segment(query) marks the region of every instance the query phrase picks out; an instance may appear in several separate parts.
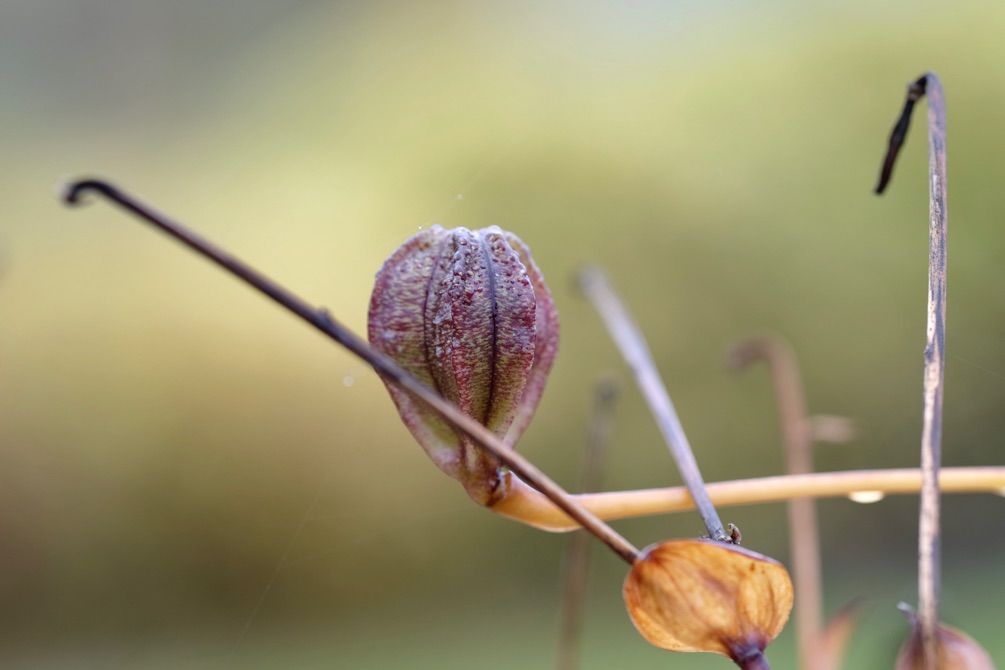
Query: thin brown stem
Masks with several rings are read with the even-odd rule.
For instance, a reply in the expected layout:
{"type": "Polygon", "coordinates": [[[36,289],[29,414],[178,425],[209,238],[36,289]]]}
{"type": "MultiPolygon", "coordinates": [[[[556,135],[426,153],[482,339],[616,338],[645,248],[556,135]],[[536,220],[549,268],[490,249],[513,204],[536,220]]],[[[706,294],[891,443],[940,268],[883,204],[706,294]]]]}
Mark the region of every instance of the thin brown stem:
{"type": "MultiPolygon", "coordinates": [[[[930,199],[928,297],[924,379],[924,405],[921,447],[921,463],[923,475],[919,531],[919,602],[918,615],[921,626],[926,667],[935,668],[940,582],[940,505],[939,472],[941,456],[946,300],[946,236],[947,232],[946,171],[946,117],[942,85],[935,73],[927,73],[910,85],[902,120],[905,131],[913,102],[923,95],[928,97],[929,178],[930,199]]],[[[892,138],[887,160],[891,165],[897,154],[892,138]]]]}
{"type": "Polygon", "coordinates": [[[95,180],[82,180],[67,186],[62,197],[67,204],[79,204],[82,195],[89,190],[98,193],[156,227],[266,295],[368,363],[381,375],[436,411],[457,430],[465,434],[536,488],[544,496],[599,539],[631,565],[637,560],[638,550],[619,534],[584,507],[529,461],[504,443],[490,431],[408,373],[392,359],[372,349],[369,344],[336,321],[325,309],[317,309],[234,256],[106,182],[95,180]]]}
{"type": "Polygon", "coordinates": [[[711,538],[720,541],[728,541],[729,537],[705,489],[705,485],[692,450],[665,385],[660,375],[644,337],[625,306],[602,271],[595,267],[582,270],[579,277],[580,286],[599,314],[636,378],[637,383],[655,418],[683,480],[695,502],[695,506],[711,538]]]}
{"type": "MultiPolygon", "coordinates": [[[[807,474],[813,471],[812,439],[804,390],[795,354],[787,342],[779,336],[771,334],[751,338],[737,345],[730,354],[730,362],[734,368],[742,368],[756,360],[762,360],[768,365],[773,383],[786,457],[786,470],[788,474],[807,474]]],[[[793,498],[788,501],[789,534],[795,586],[796,606],[796,630],[801,667],[807,670],[820,670],[820,643],[823,627],[822,582],[818,524],[815,503],[812,498],[793,498]]]]}
{"type": "MultiPolygon", "coordinates": [[[[557,660],[556,665],[557,670],[574,670],[579,667],[579,657],[590,563],[590,551],[589,536],[581,531],[573,531],[567,544],[564,565],[564,584],[557,660]]],[[[601,488],[603,459],[610,437],[617,390],[614,382],[604,381],[597,385],[595,402],[587,438],[587,443],[581,479],[581,491],[592,492],[601,488]]]]}

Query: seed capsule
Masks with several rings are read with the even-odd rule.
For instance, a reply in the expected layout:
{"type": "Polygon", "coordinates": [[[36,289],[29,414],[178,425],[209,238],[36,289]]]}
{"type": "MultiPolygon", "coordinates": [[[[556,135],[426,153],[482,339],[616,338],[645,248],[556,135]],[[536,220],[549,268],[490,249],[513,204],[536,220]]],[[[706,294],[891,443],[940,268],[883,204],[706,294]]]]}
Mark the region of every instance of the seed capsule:
{"type": "Polygon", "coordinates": [[[690,652],[713,652],[726,655],[743,668],[767,667],[762,652],[782,629],[788,619],[794,597],[791,579],[783,566],[773,559],[733,544],[698,539],[668,541],[646,548],[627,576],[624,586],[624,597],[629,614],[638,631],[653,645],[673,651],[690,652]]]}
{"type": "MultiPolygon", "coordinates": [[[[370,305],[368,334],[370,343],[513,446],[534,414],[558,347],[558,318],[551,296],[525,244],[516,236],[494,226],[476,231],[460,228],[447,231],[437,225],[413,236],[391,255],[377,274],[370,305]]],[[[470,497],[481,505],[490,505],[504,495],[499,461],[456,432],[434,412],[384,380],[403,421],[437,466],[464,485],[470,497]]]]}
{"type": "Polygon", "coordinates": [[[908,619],[911,626],[911,632],[898,654],[895,665],[895,670],[925,670],[927,666],[940,670],[994,670],[995,666],[987,652],[972,638],[959,629],[940,623],[936,626],[935,645],[936,659],[932,665],[927,665],[921,624],[913,610],[902,602],[899,607],[908,619]]]}

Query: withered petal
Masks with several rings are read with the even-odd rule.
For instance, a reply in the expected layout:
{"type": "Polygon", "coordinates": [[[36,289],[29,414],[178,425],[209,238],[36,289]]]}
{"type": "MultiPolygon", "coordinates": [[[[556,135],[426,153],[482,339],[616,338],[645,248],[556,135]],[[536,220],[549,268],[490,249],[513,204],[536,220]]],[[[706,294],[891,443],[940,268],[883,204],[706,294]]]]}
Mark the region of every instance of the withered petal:
{"type": "Polygon", "coordinates": [[[632,567],[624,584],[624,596],[629,615],[640,633],[655,646],[674,651],[719,653],[736,660],[762,651],[784,627],[793,603],[793,585],[785,568],[775,560],[737,545],[695,539],[667,541],[647,548],[632,567]]]}
{"type": "Polygon", "coordinates": [[[857,599],[847,604],[837,611],[826,624],[822,630],[817,650],[819,654],[818,662],[820,670],[837,670],[841,667],[847,647],[852,635],[860,622],[862,611],[862,601],[857,599]]]}

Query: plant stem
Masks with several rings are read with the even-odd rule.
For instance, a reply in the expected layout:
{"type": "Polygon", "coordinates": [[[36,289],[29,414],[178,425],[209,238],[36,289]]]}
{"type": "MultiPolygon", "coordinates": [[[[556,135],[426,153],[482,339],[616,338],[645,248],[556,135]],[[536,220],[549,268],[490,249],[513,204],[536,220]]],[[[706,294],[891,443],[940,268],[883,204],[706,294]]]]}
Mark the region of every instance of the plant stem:
{"type": "Polygon", "coordinates": [[[365,341],[340,324],[325,309],[317,309],[232,255],[197,235],[182,225],[160,214],[108,183],[97,180],[83,180],[67,185],[62,197],[67,204],[76,205],[84,192],[93,191],[98,193],[156,227],[274,300],[371,365],[376,372],[440,413],[454,428],[465,434],[540,491],[544,496],[599,539],[631,565],[638,559],[638,550],[623,537],[585,508],[529,461],[505,444],[490,431],[419,381],[390,358],[373,350],[365,341]]]}
{"type": "MultiPolygon", "coordinates": [[[[564,577],[563,598],[560,619],[561,624],[556,665],[557,670],[576,670],[579,666],[579,656],[590,562],[590,546],[587,535],[581,531],[576,531],[571,534],[567,545],[563,569],[564,577]]],[[[595,403],[589,428],[580,489],[585,492],[595,491],[601,487],[603,456],[610,438],[614,406],[618,390],[613,382],[605,381],[598,384],[595,395],[595,403]]]]}
{"type": "MultiPolygon", "coordinates": [[[[939,472],[941,457],[946,301],[946,243],[947,221],[946,184],[946,120],[944,96],[940,81],[934,73],[927,73],[909,85],[906,105],[891,137],[884,172],[888,177],[907,129],[914,102],[924,95],[928,97],[929,181],[930,202],[928,295],[924,378],[924,407],[921,446],[921,462],[923,481],[920,509],[919,550],[919,602],[918,615],[921,626],[926,666],[935,668],[940,582],[940,505],[939,472]],[[897,142],[897,130],[902,128],[897,142]]],[[[876,191],[882,193],[882,180],[876,191]]]]}
{"type": "MultiPolygon", "coordinates": [[[[813,471],[812,439],[805,395],[797,360],[791,346],[778,335],[769,334],[750,338],[735,346],[730,356],[732,366],[739,369],[758,359],[763,360],[769,368],[773,383],[786,457],[786,470],[788,474],[807,474],[813,471]]],[[[823,618],[821,565],[818,524],[814,499],[810,498],[793,498],[788,501],[789,536],[793,566],[796,602],[795,613],[800,666],[808,670],[819,670],[821,665],[823,618]]]]}
{"type": "Polygon", "coordinates": [[[733,659],[737,666],[743,670],[770,670],[770,665],[762,651],[755,654],[739,660],[733,659]]]}
{"type": "MultiPolygon", "coordinates": [[[[785,501],[796,497],[847,497],[853,493],[867,491],[891,495],[916,494],[922,489],[921,469],[898,469],[847,471],[778,476],[711,483],[707,485],[708,495],[716,505],[725,507],[785,501]]],[[[696,507],[686,487],[663,488],[584,494],[573,497],[605,521],[688,511],[696,507]]],[[[501,515],[548,531],[563,532],[575,529],[579,526],[537,491],[514,477],[509,496],[489,509],[501,515]]],[[[1005,466],[944,468],[940,472],[940,489],[946,493],[986,493],[1005,495],[1005,466]]]]}
{"type": "Polygon", "coordinates": [[[655,418],[683,480],[695,502],[695,506],[711,538],[720,541],[728,541],[728,536],[708,494],[694,455],[669,395],[642,334],[603,272],[595,267],[580,271],[579,284],[602,318],[609,332],[635,376],[637,383],[655,418]]]}

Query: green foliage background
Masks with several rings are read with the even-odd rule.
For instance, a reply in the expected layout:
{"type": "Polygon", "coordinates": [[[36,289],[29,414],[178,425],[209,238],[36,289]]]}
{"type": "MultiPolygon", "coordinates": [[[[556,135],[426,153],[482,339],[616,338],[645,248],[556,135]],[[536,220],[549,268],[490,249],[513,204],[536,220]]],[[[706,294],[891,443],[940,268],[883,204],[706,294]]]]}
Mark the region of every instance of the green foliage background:
{"type": "MultiPolygon", "coordinates": [[[[592,310],[572,289],[572,273],[585,262],[606,267],[647,334],[708,480],[779,474],[783,461],[768,378],[762,369],[735,378],[723,370],[726,347],[748,333],[771,329],[787,336],[800,356],[812,412],[854,417],[861,435],[854,444],[818,450],[819,469],[908,466],[918,462],[927,260],[925,134],[916,124],[888,196],[870,194],[883,146],[909,79],[934,68],[944,80],[949,112],[950,256],[944,464],[1001,464],[1005,413],[1005,191],[1000,187],[1005,153],[1005,8],[999,3],[484,2],[352,3],[249,1],[4,0],[0,5],[0,571],[0,665],[26,668],[549,667],[553,658],[563,537],[538,533],[479,510],[429,463],[401,425],[381,384],[365,366],[231,279],[101,203],[73,212],[58,205],[52,186],[63,177],[107,175],[215,239],[362,333],[372,276],[389,252],[421,226],[504,226],[524,238],[548,278],[563,318],[563,347],[537,416],[519,448],[563,484],[575,486],[595,381],[612,374],[624,384],[606,476],[608,489],[673,485],[679,481],[642,401],[592,310]]],[[[916,500],[902,497],[866,507],[837,499],[820,504],[829,612],[858,595],[868,596],[867,619],[847,667],[889,667],[906,627],[893,605],[915,600],[916,500]]],[[[1002,663],[999,611],[1004,589],[1001,498],[953,495],[945,500],[944,619],[969,631],[1002,663]]],[[[727,667],[723,658],[669,655],[648,647],[632,629],[619,600],[624,566],[598,547],[584,655],[586,668],[727,667]]],[[[787,560],[784,507],[769,505],[723,511],[754,548],[787,560]]],[[[618,523],[638,545],[701,532],[696,515],[618,523]]],[[[794,667],[790,629],[770,651],[777,667],[794,667]]]]}

